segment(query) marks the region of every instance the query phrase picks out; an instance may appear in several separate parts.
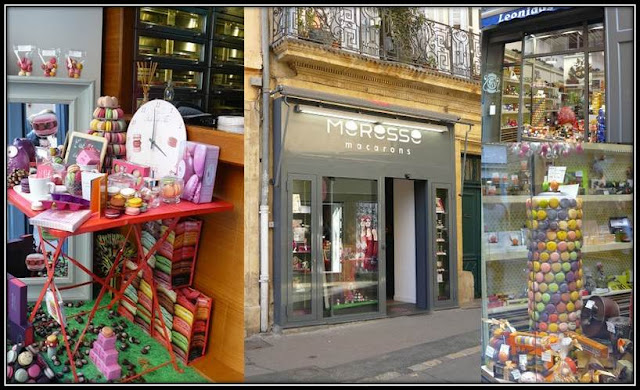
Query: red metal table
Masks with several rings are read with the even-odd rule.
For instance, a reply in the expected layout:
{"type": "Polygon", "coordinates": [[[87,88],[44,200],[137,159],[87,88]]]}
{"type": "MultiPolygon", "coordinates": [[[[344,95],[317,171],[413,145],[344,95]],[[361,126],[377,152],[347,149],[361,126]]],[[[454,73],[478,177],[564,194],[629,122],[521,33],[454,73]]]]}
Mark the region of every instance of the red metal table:
{"type": "MultiPolygon", "coordinates": [[[[180,218],[233,210],[233,205],[225,201],[214,199],[214,202],[199,204],[183,201],[177,204],[164,204],[159,207],[135,216],[124,215],[115,219],[100,218],[97,213],[93,215],[74,232],[70,232],[54,229],[47,229],[49,235],[57,239],[57,246],[45,240],[42,232],[43,228],[38,227],[41,239],[40,247],[46,257],[46,244],[56,248],[50,261],[46,261],[47,273],[47,279],[34,306],[29,321],[33,321],[47,290],[51,289],[54,295],[57,296],[54,273],[56,263],[62,252],[63,245],[67,238],[76,235],[127,226],[129,227],[124,242],[127,242],[132,231],[138,248],[137,268],[122,274],[134,274],[140,271],[147,272],[152,272],[147,261],[157,250],[175,228],[180,218]],[[143,248],[141,238],[141,225],[146,222],[167,219],[171,220],[169,227],[151,248],[147,251],[143,248]]],[[[66,254],[64,257],[90,276],[93,281],[65,287],[65,289],[79,287],[89,283],[98,282],[102,287],[83,330],[72,352],[68,342],[65,326],[60,326],[74,380],[78,381],[73,357],[77,351],[88,328],[97,310],[103,308],[110,308],[120,300],[132,301],[124,295],[124,291],[134,278],[130,277],[117,291],[109,283],[122,259],[124,248],[124,243],[105,278],[100,277],[66,254]],[[110,303],[102,307],[99,307],[102,297],[108,290],[114,293],[110,303]]],[[[40,212],[31,210],[31,202],[10,188],[7,193],[8,202],[13,205],[31,219],[40,212]]],[[[164,341],[171,357],[170,361],[142,372],[133,377],[126,378],[129,381],[168,364],[172,364],[175,370],[179,370],[162,315],[159,316],[164,331],[161,337],[164,341]]],[[[160,312],[155,282],[151,277],[153,296],[151,319],[155,318],[155,313],[160,312]]],[[[57,299],[53,299],[58,318],[62,318],[57,299]]],[[[155,331],[153,325],[150,329],[152,337],[155,331]]],[[[76,315],[87,314],[83,312],[76,315]]]]}

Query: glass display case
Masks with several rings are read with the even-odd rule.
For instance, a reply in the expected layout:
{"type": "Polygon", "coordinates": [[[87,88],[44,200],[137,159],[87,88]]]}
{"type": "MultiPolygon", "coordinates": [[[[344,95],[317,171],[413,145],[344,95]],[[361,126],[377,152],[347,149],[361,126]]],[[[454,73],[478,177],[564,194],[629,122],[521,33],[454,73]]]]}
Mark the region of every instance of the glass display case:
{"type": "Polygon", "coordinates": [[[632,341],[630,303],[633,292],[634,257],[633,252],[633,148],[629,145],[582,143],[520,142],[516,143],[484,144],[482,154],[482,299],[483,377],[491,381],[583,382],[625,381],[631,369],[625,356],[632,341]],[[594,371],[594,361],[601,366],[594,371]],[[583,351],[576,348],[579,343],[583,351]]]}
{"type": "Polygon", "coordinates": [[[435,259],[435,270],[437,290],[436,301],[447,301],[451,299],[451,271],[449,232],[450,226],[447,211],[449,207],[448,189],[436,188],[436,201],[435,214],[436,218],[435,259]]]}

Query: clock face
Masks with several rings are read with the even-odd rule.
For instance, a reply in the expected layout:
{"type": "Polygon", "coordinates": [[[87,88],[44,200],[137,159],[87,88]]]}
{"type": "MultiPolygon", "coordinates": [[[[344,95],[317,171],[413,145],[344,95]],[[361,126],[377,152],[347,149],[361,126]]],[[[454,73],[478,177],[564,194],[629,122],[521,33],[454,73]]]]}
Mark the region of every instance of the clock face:
{"type": "Polygon", "coordinates": [[[161,178],[165,176],[177,174],[177,165],[180,159],[178,147],[182,141],[186,141],[186,129],[182,117],[173,104],[160,99],[156,99],[145,104],[137,110],[128,126],[126,145],[127,160],[137,164],[148,165],[151,169],[153,178],[161,178]]]}

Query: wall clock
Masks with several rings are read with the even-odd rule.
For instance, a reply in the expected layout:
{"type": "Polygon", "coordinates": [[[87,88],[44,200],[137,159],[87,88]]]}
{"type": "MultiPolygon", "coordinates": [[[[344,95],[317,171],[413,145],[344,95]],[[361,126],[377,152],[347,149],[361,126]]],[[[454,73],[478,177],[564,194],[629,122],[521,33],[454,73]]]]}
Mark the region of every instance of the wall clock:
{"type": "Polygon", "coordinates": [[[151,175],[155,178],[161,178],[168,175],[177,175],[177,165],[180,159],[178,148],[181,142],[187,140],[185,124],[182,117],[174,105],[164,100],[156,99],[142,105],[136,112],[132,118],[127,131],[126,148],[127,160],[137,164],[148,165],[151,169],[151,175]]]}

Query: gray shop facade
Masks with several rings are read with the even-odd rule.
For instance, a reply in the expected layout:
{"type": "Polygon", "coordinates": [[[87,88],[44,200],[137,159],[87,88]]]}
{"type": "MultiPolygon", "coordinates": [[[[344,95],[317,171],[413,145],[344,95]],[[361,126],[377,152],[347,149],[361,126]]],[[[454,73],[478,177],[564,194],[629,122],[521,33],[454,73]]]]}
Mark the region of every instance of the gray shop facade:
{"type": "Polygon", "coordinates": [[[306,90],[279,87],[280,95],[273,103],[273,280],[275,325],[283,328],[353,321],[387,316],[387,301],[398,301],[414,304],[417,309],[429,311],[457,306],[457,274],[455,188],[454,125],[460,119],[452,115],[414,110],[306,90]]]}

